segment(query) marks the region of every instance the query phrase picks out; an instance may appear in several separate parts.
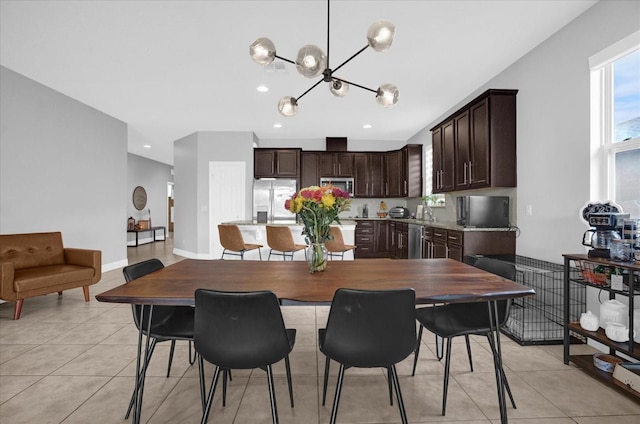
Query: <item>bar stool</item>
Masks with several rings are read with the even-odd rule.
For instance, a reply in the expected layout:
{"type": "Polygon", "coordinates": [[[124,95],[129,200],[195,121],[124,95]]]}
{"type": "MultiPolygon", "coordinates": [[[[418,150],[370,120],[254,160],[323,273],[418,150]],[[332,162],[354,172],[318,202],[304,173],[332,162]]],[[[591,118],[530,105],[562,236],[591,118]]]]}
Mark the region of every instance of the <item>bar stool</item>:
{"type": "Polygon", "coordinates": [[[260,248],[264,245],[256,244],[248,244],[244,242],[241,232],[238,226],[234,224],[222,224],[218,226],[220,242],[224,249],[221,258],[224,259],[224,254],[240,256],[243,261],[244,259],[244,253],[253,250],[258,249],[260,260],[262,260],[260,248]]]}
{"type": "Polygon", "coordinates": [[[344,260],[344,254],[349,251],[354,249],[357,247],[354,245],[345,245],[343,236],[342,232],[340,228],[335,226],[330,226],[330,234],[333,236],[333,240],[324,242],[327,249],[329,257],[333,258],[334,255],[339,256],[344,260]]]}
{"type": "Polygon", "coordinates": [[[300,250],[304,251],[306,260],[306,251],[307,245],[296,244],[294,240],[289,227],[285,226],[278,226],[266,225],[267,243],[269,245],[270,249],[268,260],[272,254],[283,256],[283,261],[288,257],[290,257],[292,261],[294,253],[300,250]]]}

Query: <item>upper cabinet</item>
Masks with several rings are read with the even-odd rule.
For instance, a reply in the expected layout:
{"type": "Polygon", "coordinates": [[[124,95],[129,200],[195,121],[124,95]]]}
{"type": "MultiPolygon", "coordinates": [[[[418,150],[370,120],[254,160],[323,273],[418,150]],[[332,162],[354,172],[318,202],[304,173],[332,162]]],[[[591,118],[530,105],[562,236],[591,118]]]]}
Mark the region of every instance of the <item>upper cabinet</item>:
{"type": "Polygon", "coordinates": [[[316,152],[309,152],[301,151],[301,181],[300,183],[301,187],[317,186],[320,180],[319,161],[320,153],[316,152]]]}
{"type": "Polygon", "coordinates": [[[516,148],[516,98],[517,90],[499,90],[491,89],[482,94],[432,129],[433,149],[433,193],[491,187],[517,187],[516,148]]]}
{"type": "Polygon", "coordinates": [[[401,149],[403,163],[402,188],[401,186],[402,197],[418,197],[422,196],[423,186],[423,160],[422,162],[423,153],[422,144],[409,144],[401,149]]]}
{"type": "Polygon", "coordinates": [[[354,156],[354,196],[361,198],[375,198],[384,197],[384,185],[385,181],[384,162],[385,152],[356,152],[354,156]]]}
{"type": "Polygon", "coordinates": [[[320,177],[353,177],[353,169],[354,153],[350,152],[322,152],[320,155],[320,177]]]}
{"type": "Polygon", "coordinates": [[[282,149],[254,148],[254,178],[300,178],[300,157],[301,149],[282,149]]]}

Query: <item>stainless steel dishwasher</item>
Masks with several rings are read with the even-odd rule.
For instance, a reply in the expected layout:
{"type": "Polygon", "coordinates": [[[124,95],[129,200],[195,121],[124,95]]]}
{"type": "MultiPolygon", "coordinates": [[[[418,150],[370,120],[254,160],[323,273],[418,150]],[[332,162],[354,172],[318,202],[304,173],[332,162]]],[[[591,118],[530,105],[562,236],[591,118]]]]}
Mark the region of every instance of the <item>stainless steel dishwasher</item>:
{"type": "Polygon", "coordinates": [[[423,234],[424,228],[422,225],[414,224],[408,224],[408,239],[409,237],[408,246],[408,259],[422,259],[423,238],[423,234]]]}

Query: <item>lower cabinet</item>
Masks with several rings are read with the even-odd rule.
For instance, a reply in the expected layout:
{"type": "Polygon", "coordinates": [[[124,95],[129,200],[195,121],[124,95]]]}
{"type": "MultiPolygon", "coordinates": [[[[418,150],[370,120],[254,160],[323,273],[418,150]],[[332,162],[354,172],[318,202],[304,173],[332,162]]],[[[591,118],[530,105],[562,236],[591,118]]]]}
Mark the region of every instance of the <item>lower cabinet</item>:
{"type": "MultiPolygon", "coordinates": [[[[464,231],[447,229],[433,226],[425,226],[424,233],[422,258],[449,258],[463,262],[463,256],[476,254],[489,255],[515,255],[515,231],[464,231]]],[[[355,232],[356,247],[355,258],[377,258],[388,257],[396,259],[407,259],[409,244],[409,223],[393,220],[358,220],[355,232]]]]}
{"type": "Polygon", "coordinates": [[[355,253],[355,258],[370,258],[389,257],[391,244],[389,226],[390,222],[379,220],[358,220],[355,231],[355,242],[357,247],[355,253]]]}

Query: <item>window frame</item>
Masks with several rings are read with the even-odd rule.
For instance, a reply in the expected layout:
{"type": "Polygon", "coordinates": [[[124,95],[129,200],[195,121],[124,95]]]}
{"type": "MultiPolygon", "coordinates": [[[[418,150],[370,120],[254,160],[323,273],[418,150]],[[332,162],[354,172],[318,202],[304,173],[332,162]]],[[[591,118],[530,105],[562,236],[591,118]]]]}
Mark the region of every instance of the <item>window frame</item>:
{"type": "Polygon", "coordinates": [[[626,55],[640,49],[640,30],[632,34],[589,58],[589,63],[591,80],[590,92],[591,96],[591,150],[590,195],[591,199],[608,200],[615,199],[615,157],[617,153],[636,149],[640,149],[640,137],[625,141],[615,142],[614,105],[614,86],[613,63],[617,60],[626,55]]]}

